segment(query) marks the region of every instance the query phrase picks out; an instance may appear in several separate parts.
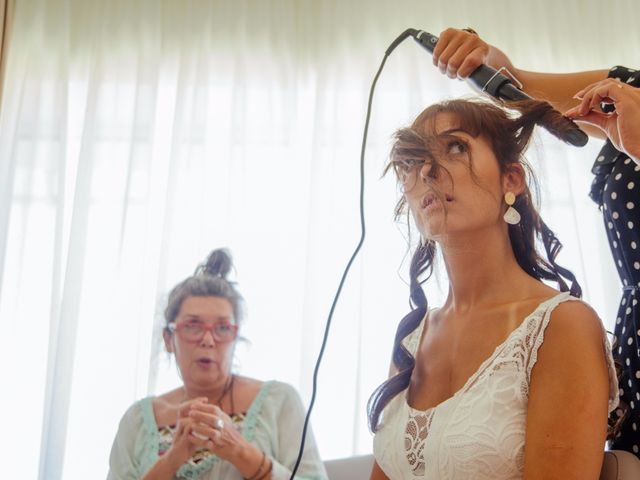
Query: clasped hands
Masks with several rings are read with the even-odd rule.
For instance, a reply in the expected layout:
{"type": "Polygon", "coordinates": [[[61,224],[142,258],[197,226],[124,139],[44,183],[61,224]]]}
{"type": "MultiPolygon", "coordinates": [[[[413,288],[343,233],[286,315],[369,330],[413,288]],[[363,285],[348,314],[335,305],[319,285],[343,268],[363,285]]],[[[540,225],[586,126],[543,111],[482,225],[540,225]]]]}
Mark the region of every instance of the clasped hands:
{"type": "Polygon", "coordinates": [[[249,461],[255,458],[259,460],[262,454],[255,446],[250,444],[244,439],[227,414],[220,407],[207,402],[207,398],[194,398],[179,405],[177,415],[177,423],[172,445],[165,455],[169,455],[179,465],[184,464],[196,451],[204,449],[233,464],[241,471],[247,469],[246,464],[251,464],[248,469],[250,471],[256,461],[249,461]]]}

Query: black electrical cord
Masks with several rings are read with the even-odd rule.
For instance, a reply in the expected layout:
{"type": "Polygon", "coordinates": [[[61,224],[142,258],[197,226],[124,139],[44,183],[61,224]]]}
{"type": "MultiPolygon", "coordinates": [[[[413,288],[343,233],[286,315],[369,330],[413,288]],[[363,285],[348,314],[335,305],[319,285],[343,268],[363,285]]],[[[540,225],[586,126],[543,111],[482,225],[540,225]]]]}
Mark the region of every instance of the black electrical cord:
{"type": "Polygon", "coordinates": [[[321,346],[314,369],[312,394],[305,420],[303,428],[299,452],[289,480],[293,480],[298,469],[303,455],[306,437],[310,418],[315,401],[317,392],[317,379],[321,362],[324,354],[334,312],[344,284],[351,267],[363,244],[366,234],[364,210],[364,160],[368,130],[372,107],[373,96],[376,84],[388,57],[394,49],[414,31],[413,29],[408,29],[395,39],[387,49],[377,72],[372,83],[369,96],[361,149],[360,160],[360,180],[359,207],[361,231],[361,235],[359,241],[344,270],[328,316],[321,346]]]}

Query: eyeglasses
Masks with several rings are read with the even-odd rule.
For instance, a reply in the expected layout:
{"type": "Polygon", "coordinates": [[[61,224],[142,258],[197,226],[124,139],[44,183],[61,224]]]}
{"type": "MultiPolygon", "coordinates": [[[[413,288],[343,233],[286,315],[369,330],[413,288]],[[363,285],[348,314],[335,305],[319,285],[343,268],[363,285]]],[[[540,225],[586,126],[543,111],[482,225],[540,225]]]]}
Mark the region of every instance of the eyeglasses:
{"type": "Polygon", "coordinates": [[[227,343],[233,341],[236,337],[238,326],[225,321],[209,324],[197,321],[189,321],[180,323],[171,323],[167,326],[171,332],[176,332],[184,340],[190,342],[199,342],[204,336],[205,332],[210,331],[215,342],[222,343],[227,343]]]}

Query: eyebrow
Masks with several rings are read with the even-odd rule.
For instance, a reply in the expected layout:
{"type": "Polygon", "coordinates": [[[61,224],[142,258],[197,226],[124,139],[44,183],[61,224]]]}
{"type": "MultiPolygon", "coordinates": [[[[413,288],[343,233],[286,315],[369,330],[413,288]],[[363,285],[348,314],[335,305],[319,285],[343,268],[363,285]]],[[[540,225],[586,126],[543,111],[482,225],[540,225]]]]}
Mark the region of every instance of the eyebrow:
{"type": "MultiPolygon", "coordinates": [[[[206,321],[202,319],[202,317],[196,314],[187,314],[185,317],[186,320],[197,320],[206,323],[206,321]]],[[[227,321],[231,321],[232,316],[224,315],[219,315],[221,316],[217,316],[215,321],[213,322],[227,321]]]]}
{"type": "Polygon", "coordinates": [[[471,134],[465,130],[459,127],[448,129],[442,132],[438,132],[437,131],[436,136],[443,136],[450,135],[453,133],[459,132],[471,136],[471,134]]]}

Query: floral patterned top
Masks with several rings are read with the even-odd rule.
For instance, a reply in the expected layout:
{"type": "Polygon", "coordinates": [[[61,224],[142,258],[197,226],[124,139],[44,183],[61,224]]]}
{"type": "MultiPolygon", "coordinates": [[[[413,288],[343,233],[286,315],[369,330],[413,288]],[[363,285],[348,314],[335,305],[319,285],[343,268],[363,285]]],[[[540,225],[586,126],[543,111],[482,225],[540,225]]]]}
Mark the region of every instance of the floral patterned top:
{"type": "MultiPolygon", "coordinates": [[[[295,389],[286,383],[270,381],[264,383],[239,426],[242,436],[263,451],[273,462],[272,480],[288,480],[296,460],[306,411],[295,389]]],[[[167,432],[158,428],[153,411],[153,397],[148,397],[134,403],[123,416],[111,450],[108,480],[129,480],[140,479],[154,464],[167,448],[167,432]]],[[[174,478],[193,480],[242,480],[242,475],[233,465],[213,454],[199,452],[181,467],[174,478]]],[[[312,433],[308,430],[304,453],[295,478],[301,480],[326,480],[327,476],[312,433]]]]}

